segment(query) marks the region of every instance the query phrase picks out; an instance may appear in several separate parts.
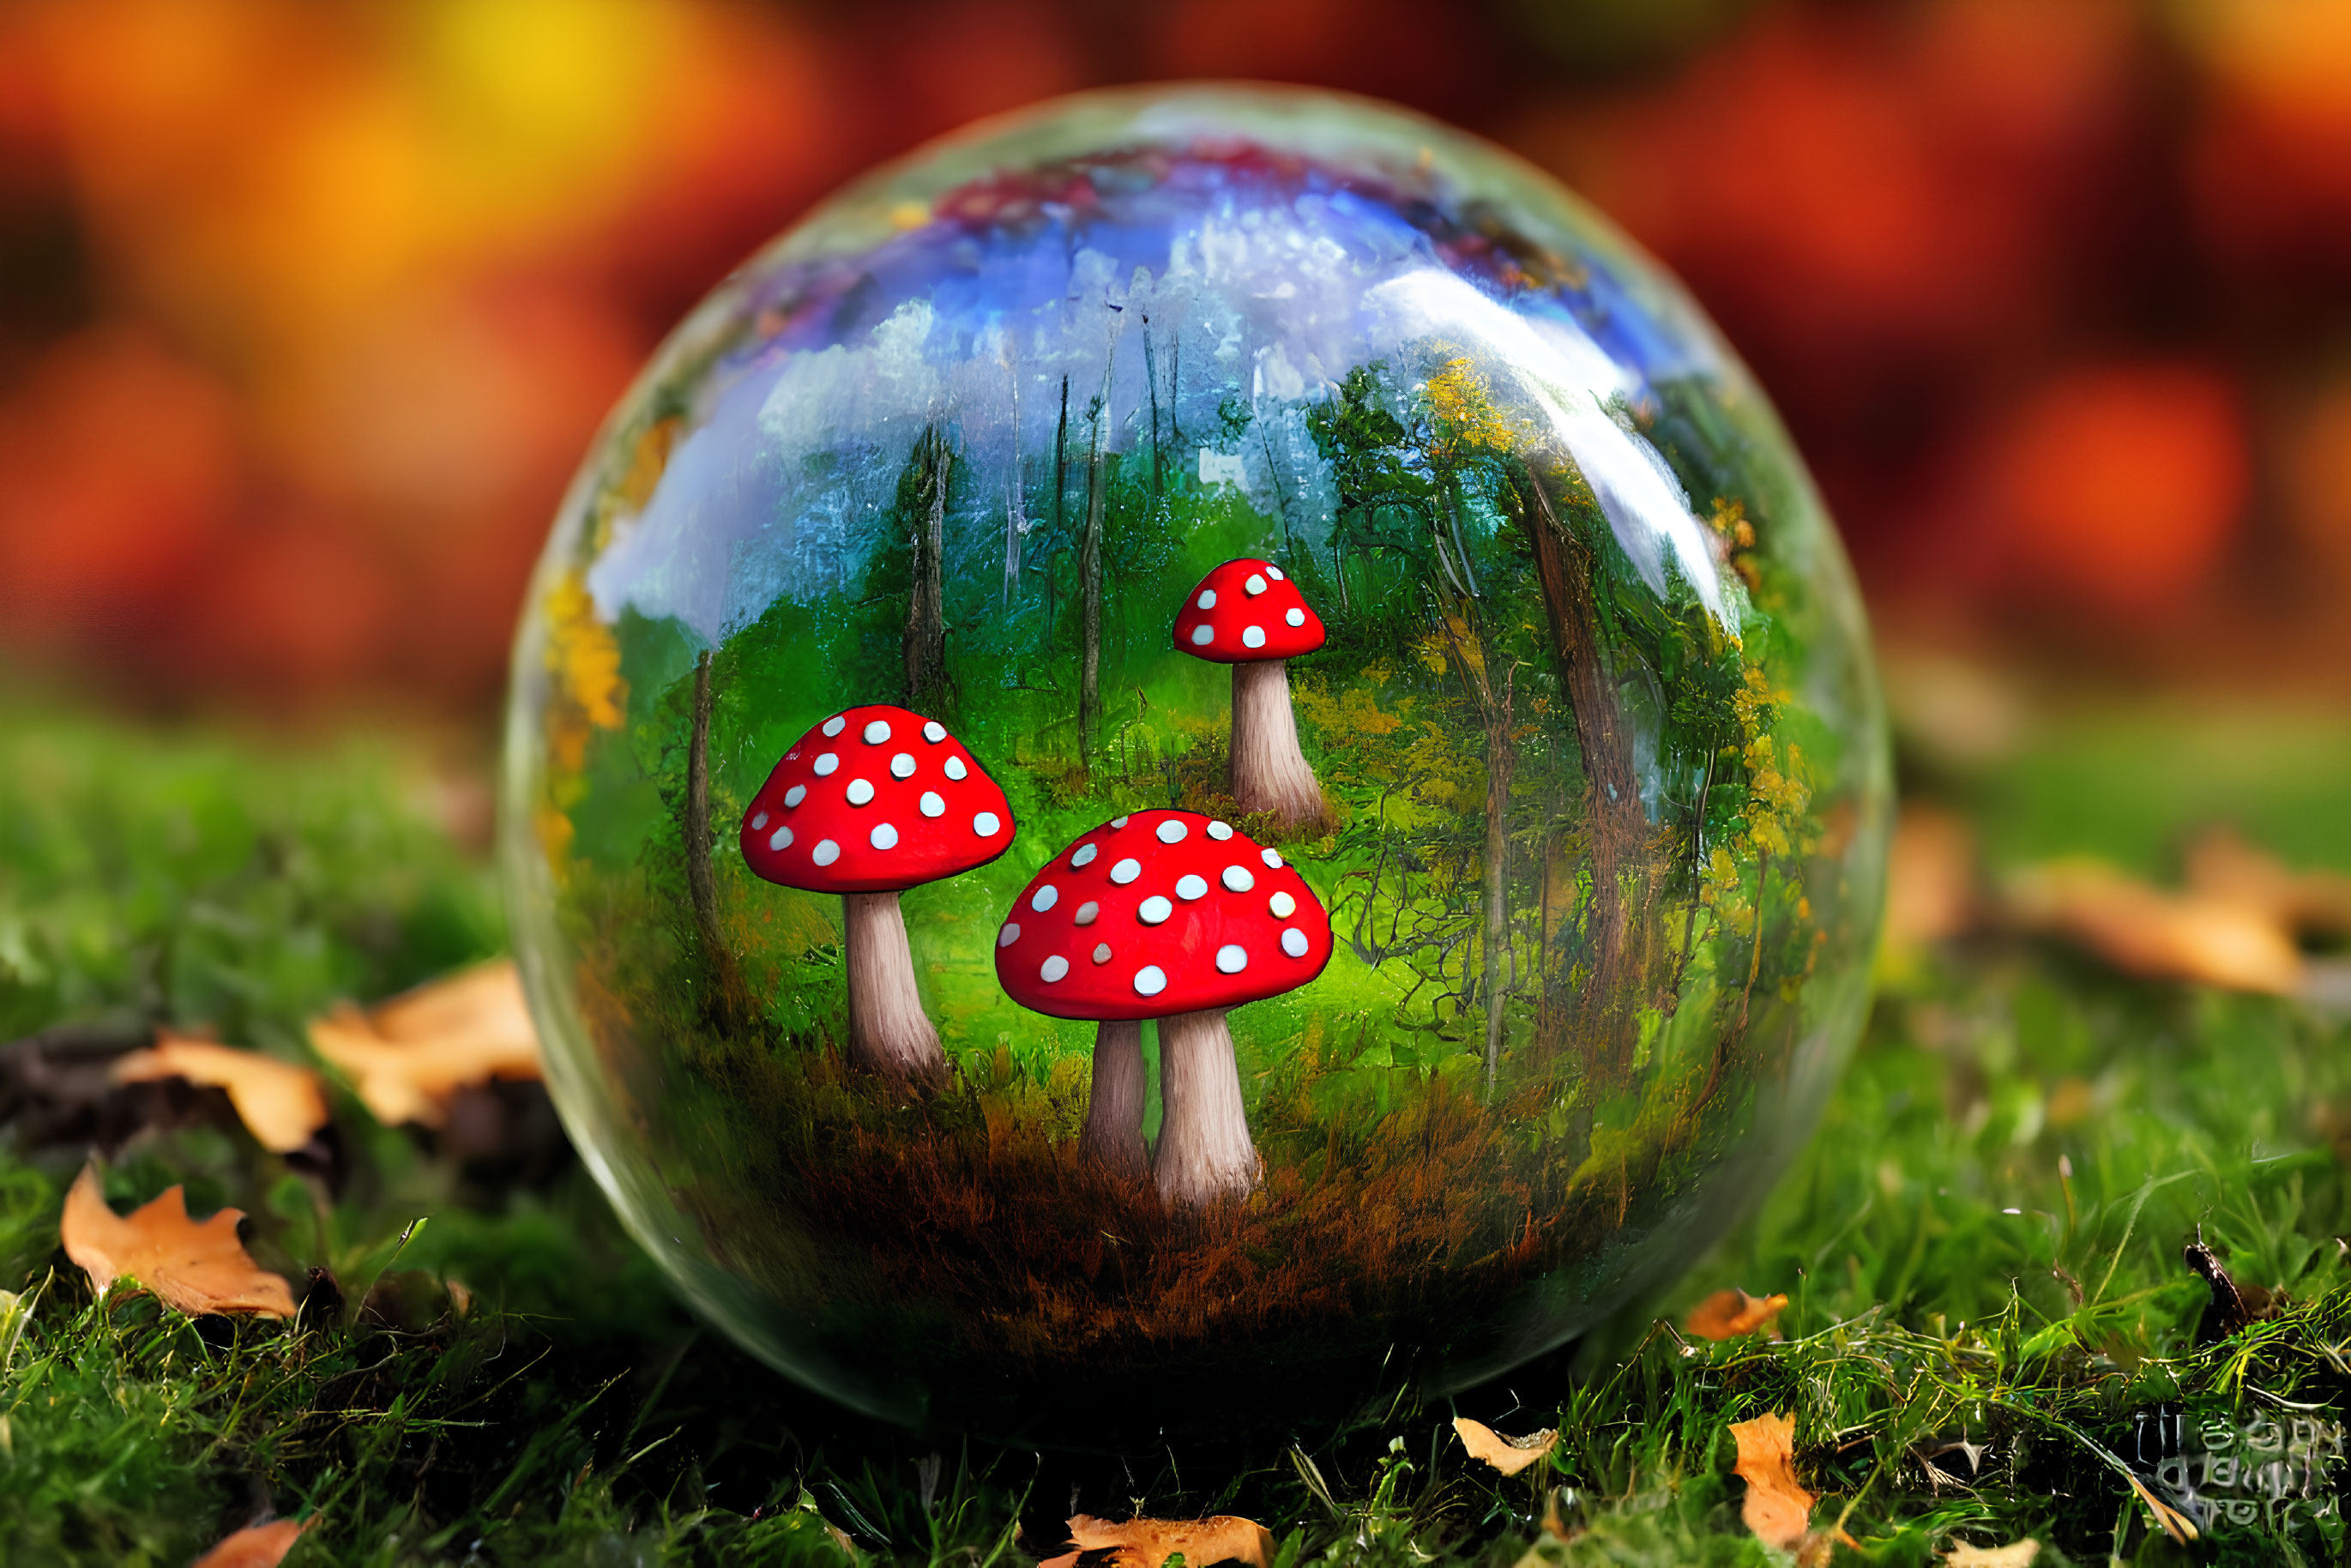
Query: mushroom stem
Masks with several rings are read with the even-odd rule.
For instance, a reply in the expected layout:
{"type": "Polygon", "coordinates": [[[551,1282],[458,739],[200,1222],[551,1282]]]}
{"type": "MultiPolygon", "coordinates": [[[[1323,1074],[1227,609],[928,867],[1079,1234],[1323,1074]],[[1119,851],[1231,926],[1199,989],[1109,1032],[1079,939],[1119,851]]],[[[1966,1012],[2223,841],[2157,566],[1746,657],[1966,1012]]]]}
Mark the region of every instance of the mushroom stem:
{"type": "Polygon", "coordinates": [[[1131,1019],[1100,1022],[1093,1053],[1089,1109],[1080,1142],[1081,1154],[1121,1177],[1140,1178],[1148,1165],[1143,1134],[1146,1090],[1145,1069],[1140,1043],[1141,1024],[1131,1019]]]}
{"type": "Polygon", "coordinates": [[[1232,664],[1231,794],[1241,811],[1273,813],[1286,827],[1322,821],[1327,813],[1322,795],[1311,769],[1300,751],[1284,660],[1263,660],[1232,664]]]}
{"type": "Polygon", "coordinates": [[[852,1061],[862,1066],[905,1077],[932,1078],[943,1073],[946,1063],[935,1031],[924,1010],[915,982],[898,892],[845,894],[847,971],[852,1061]]]}
{"type": "Polygon", "coordinates": [[[1154,1170],[1155,1185],[1166,1203],[1188,1207],[1205,1207],[1225,1197],[1246,1196],[1258,1183],[1260,1166],[1250,1140],[1226,1009],[1167,1016],[1159,1020],[1163,1121],[1154,1170]]]}

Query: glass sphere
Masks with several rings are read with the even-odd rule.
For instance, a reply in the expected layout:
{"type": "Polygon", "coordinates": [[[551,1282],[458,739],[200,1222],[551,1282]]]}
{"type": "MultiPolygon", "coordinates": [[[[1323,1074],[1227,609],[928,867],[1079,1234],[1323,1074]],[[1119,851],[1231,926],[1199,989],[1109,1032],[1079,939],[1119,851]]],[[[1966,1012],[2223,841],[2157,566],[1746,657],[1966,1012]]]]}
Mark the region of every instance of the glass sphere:
{"type": "Polygon", "coordinates": [[[515,931],[565,1124],[628,1225],[698,1309],[772,1364],[853,1406],[911,1423],[1101,1443],[1267,1411],[1292,1420],[1469,1385],[1559,1344],[1687,1264],[1750,1206],[1804,1134],[1860,1025],[1881,897],[1889,764],[1862,612],[1836,536],[1767,401],[1675,282],[1567,192],[1499,150],[1395,110],[1326,95],[1226,87],[1089,95],[979,126],[840,193],[721,285],[676,330],[611,417],[565,502],[534,581],[514,661],[502,851],[515,931]],[[1246,1401],[1199,1399],[1207,1377],[1249,1389],[1246,1401]]]}

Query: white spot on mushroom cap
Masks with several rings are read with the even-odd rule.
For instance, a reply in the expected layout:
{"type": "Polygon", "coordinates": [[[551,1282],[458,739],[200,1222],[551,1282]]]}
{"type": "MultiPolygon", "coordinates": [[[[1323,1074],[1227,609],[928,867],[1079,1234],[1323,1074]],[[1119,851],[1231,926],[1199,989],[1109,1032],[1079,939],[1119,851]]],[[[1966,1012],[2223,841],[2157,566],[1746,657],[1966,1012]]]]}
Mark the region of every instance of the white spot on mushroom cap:
{"type": "Polygon", "coordinates": [[[757,831],[764,830],[769,819],[768,813],[765,811],[760,811],[754,816],[749,825],[752,831],[757,831]]]}
{"type": "Polygon", "coordinates": [[[788,847],[794,841],[794,836],[789,826],[778,826],[769,839],[769,848],[773,851],[779,851],[788,847]]]}
{"type": "Polygon", "coordinates": [[[1251,891],[1254,885],[1254,875],[1244,866],[1235,864],[1225,867],[1220,874],[1220,882],[1227,890],[1238,894],[1251,891]]]}
{"type": "Polygon", "coordinates": [[[795,808],[806,798],[807,789],[804,785],[795,784],[787,790],[783,799],[785,806],[789,809],[795,808]]]}
{"type": "Polygon", "coordinates": [[[1260,852],[1260,858],[1269,869],[1280,869],[1283,862],[1279,852],[1271,848],[1263,848],[1260,852]]]}
{"type": "Polygon", "coordinates": [[[1040,977],[1042,982],[1050,984],[1059,981],[1066,976],[1070,967],[1069,961],[1063,956],[1056,954],[1047,957],[1040,967],[1040,977]]]}
{"type": "Polygon", "coordinates": [[[1120,860],[1113,865],[1109,874],[1113,883],[1123,885],[1132,883],[1139,876],[1141,870],[1140,862],[1133,857],[1120,860]]]}
{"type": "Polygon", "coordinates": [[[1283,580],[1285,574],[1278,568],[1269,564],[1265,569],[1266,575],[1276,580],[1283,580]]]}
{"type": "Polygon", "coordinates": [[[1234,829],[1228,823],[1218,820],[1209,821],[1205,831],[1210,839],[1219,841],[1229,840],[1234,835],[1234,829]]]}
{"type": "Polygon", "coordinates": [[[924,817],[935,819],[944,815],[946,807],[942,797],[936,791],[925,791],[917,803],[924,817]]]}
{"type": "Polygon", "coordinates": [[[842,731],[846,723],[845,716],[835,716],[825,722],[820,732],[828,738],[838,737],[842,731]]]}
{"type": "Polygon", "coordinates": [[[1180,820],[1171,818],[1161,822],[1155,830],[1155,835],[1161,842],[1171,845],[1180,842],[1187,836],[1188,831],[1187,825],[1180,820]]]}
{"type": "Polygon", "coordinates": [[[948,779],[959,781],[967,777],[968,768],[960,757],[950,756],[942,767],[948,779]]]}
{"type": "Polygon", "coordinates": [[[1053,908],[1058,901],[1058,888],[1050,883],[1045,883],[1032,896],[1030,902],[1032,909],[1039,913],[1044,913],[1053,908]]]}
{"type": "Polygon", "coordinates": [[[851,779],[845,790],[845,797],[849,804],[854,807],[861,807],[871,802],[874,797],[874,786],[862,777],[851,779]]]}
{"type": "Polygon", "coordinates": [[[977,837],[986,838],[995,835],[1001,828],[1001,821],[994,812],[982,811],[976,814],[972,823],[973,831],[977,837]]]}
{"type": "Polygon", "coordinates": [[[1305,612],[1301,608],[1293,606],[1286,612],[1285,618],[1286,623],[1292,628],[1301,628],[1305,622],[1305,612]]]}
{"type": "Polygon", "coordinates": [[[1248,956],[1246,950],[1237,944],[1228,944],[1220,947],[1216,956],[1216,966],[1219,972],[1229,975],[1239,973],[1247,967],[1248,956]]]}
{"type": "Polygon", "coordinates": [[[945,739],[947,733],[943,727],[935,721],[927,721],[923,727],[923,734],[926,741],[935,744],[945,739]]]}
{"type": "Polygon", "coordinates": [[[1246,627],[1242,634],[1242,643],[1246,648],[1256,649],[1263,647],[1266,643],[1266,634],[1262,627],[1255,625],[1246,627]]]}
{"type": "Polygon", "coordinates": [[[1206,646],[1214,641],[1214,629],[1207,623],[1203,622],[1196,626],[1191,637],[1194,646],[1206,646]]]}
{"type": "Polygon", "coordinates": [[[1111,826],[1114,829],[1123,830],[1128,823],[1131,819],[1126,815],[1122,815],[1112,820],[1111,826]]]}
{"type": "Polygon", "coordinates": [[[1081,926],[1092,924],[1099,916],[1100,905],[1098,902],[1088,901],[1079,906],[1073,916],[1073,923],[1081,926]]]}
{"type": "Polygon", "coordinates": [[[1144,899],[1137,907],[1137,917],[1144,924],[1153,925],[1163,924],[1173,915],[1173,904],[1163,895],[1153,895],[1144,899]]]}
{"type": "Polygon", "coordinates": [[[812,766],[813,772],[819,777],[828,777],[836,770],[839,765],[839,759],[837,754],[827,752],[817,757],[812,766]]]}
{"type": "Polygon", "coordinates": [[[1176,890],[1178,896],[1187,901],[1195,901],[1206,895],[1209,885],[1199,875],[1188,873],[1177,880],[1176,890]]]}
{"type": "Polygon", "coordinates": [[[1203,589],[1197,596],[1196,602],[1198,609],[1204,611],[1211,610],[1216,606],[1217,595],[1213,589],[1203,589]]]}
{"type": "Polygon", "coordinates": [[[1021,928],[1018,923],[1008,922],[1002,926],[998,938],[998,948],[1008,947],[1019,940],[1021,934],[1021,928]]]}
{"type": "Polygon", "coordinates": [[[1272,894],[1269,901],[1269,910],[1275,919],[1288,919],[1295,911],[1297,906],[1295,898],[1286,891],[1278,891],[1272,894]]]}
{"type": "Polygon", "coordinates": [[[1244,582],[1245,591],[1251,597],[1256,597],[1267,591],[1268,585],[1266,580],[1262,575],[1252,573],[1244,582]]]}
{"type": "Polygon", "coordinates": [[[818,866],[830,866],[840,857],[840,847],[834,841],[828,838],[820,841],[811,852],[811,858],[818,866]]]}
{"type": "Polygon", "coordinates": [[[1158,966],[1145,966],[1137,972],[1134,979],[1134,988],[1138,994],[1146,998],[1159,995],[1166,987],[1166,975],[1158,966]]]}
{"type": "Polygon", "coordinates": [[[1280,944],[1285,954],[1294,958],[1304,957],[1310,949],[1311,944],[1305,934],[1294,925],[1284,929],[1281,935],[1280,944]]]}
{"type": "Polygon", "coordinates": [[[884,822],[875,825],[869,836],[869,841],[875,850],[888,850],[895,848],[899,841],[899,832],[892,823],[884,822]]]}
{"type": "Polygon", "coordinates": [[[1099,851],[1098,846],[1091,841],[1078,847],[1071,854],[1070,863],[1074,868],[1081,868],[1089,864],[1097,857],[1099,851]]]}
{"type": "Polygon", "coordinates": [[[867,745],[880,745],[891,739],[892,731],[890,726],[885,720],[876,719],[867,723],[863,727],[862,737],[867,745]]]}
{"type": "Polygon", "coordinates": [[[893,778],[903,779],[910,778],[916,769],[916,764],[911,754],[901,752],[894,755],[891,760],[890,770],[893,778]]]}
{"type": "Polygon", "coordinates": [[[1093,950],[1092,956],[1092,960],[1097,966],[1105,963],[1113,956],[1113,950],[1107,943],[1101,943],[1093,950]]]}

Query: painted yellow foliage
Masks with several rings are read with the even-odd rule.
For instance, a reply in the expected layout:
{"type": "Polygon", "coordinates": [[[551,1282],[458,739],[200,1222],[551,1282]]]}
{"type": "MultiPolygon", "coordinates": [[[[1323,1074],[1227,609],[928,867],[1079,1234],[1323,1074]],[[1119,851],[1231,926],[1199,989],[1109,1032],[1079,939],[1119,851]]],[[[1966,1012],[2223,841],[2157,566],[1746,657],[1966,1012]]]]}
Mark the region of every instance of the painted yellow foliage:
{"type": "Polygon", "coordinates": [[[576,567],[567,571],[549,592],[545,607],[549,628],[546,658],[549,669],[559,676],[564,696],[595,727],[614,729],[622,723],[626,686],[620,674],[620,651],[611,631],[596,617],[594,601],[586,586],[583,573],[576,567]]]}
{"type": "Polygon", "coordinates": [[[1468,357],[1456,357],[1432,374],[1426,385],[1426,396],[1436,431],[1436,450],[1431,455],[1442,466],[1449,466],[1479,450],[1508,452],[1514,444],[1514,431],[1494,406],[1487,386],[1468,357]]]}

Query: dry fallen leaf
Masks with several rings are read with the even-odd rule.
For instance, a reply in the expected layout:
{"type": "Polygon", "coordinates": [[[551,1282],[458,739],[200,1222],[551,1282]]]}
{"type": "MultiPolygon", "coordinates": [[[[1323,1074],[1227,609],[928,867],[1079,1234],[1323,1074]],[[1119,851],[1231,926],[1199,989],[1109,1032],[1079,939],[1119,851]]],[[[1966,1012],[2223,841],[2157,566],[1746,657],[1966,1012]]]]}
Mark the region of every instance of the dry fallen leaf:
{"type": "Polygon", "coordinates": [[[1713,1293],[1693,1309],[1685,1321],[1686,1331],[1698,1337],[1719,1342],[1770,1328],[1790,1300],[1784,1293],[1756,1298],[1739,1289],[1726,1289],[1713,1293]]]}
{"type": "Polygon", "coordinates": [[[297,1539],[315,1522],[318,1515],[303,1521],[280,1520],[238,1530],[226,1537],[193,1563],[191,1568],[275,1568],[290,1550],[297,1539]]]}
{"type": "Polygon", "coordinates": [[[2010,1544],[1995,1547],[1980,1547],[1963,1543],[1952,1543],[1943,1561],[1952,1568],[2030,1568],[2039,1555],[2040,1544],[2035,1539],[2027,1538],[2010,1544]]]}
{"type": "Polygon", "coordinates": [[[1545,1429],[1522,1437],[1507,1437],[1475,1420],[1464,1417],[1454,1420],[1457,1434],[1471,1457],[1488,1463],[1505,1476],[1513,1476],[1548,1457],[1558,1440],[1556,1429],[1545,1429]]]}
{"type": "Polygon", "coordinates": [[[2174,1542],[2183,1544],[2199,1540],[2199,1532],[2191,1520],[2159,1499],[2136,1477],[2126,1473],[2124,1478],[2137,1495],[2146,1503],[2157,1523],[2174,1542]]]}
{"type": "Polygon", "coordinates": [[[2351,875],[2330,872],[2294,872],[2273,855],[2248,843],[2226,827],[2210,830],[2190,844],[2185,858],[2186,887],[2197,896],[2237,904],[2259,913],[2292,933],[2321,937],[2351,934],[2351,875]]]}
{"type": "Polygon", "coordinates": [[[110,1076],[118,1083],[180,1077],[196,1084],[223,1088],[246,1129],[267,1149],[286,1154],[304,1147],[329,1117],[319,1074],[312,1070],[255,1051],[161,1032],[153,1048],[129,1052],[115,1062],[110,1076]]]}
{"type": "Polygon", "coordinates": [[[1810,1512],[1815,1498],[1797,1483],[1792,1466],[1792,1418],[1773,1413],[1730,1426],[1739,1452],[1733,1472],[1748,1484],[1740,1517],[1751,1532],[1768,1546],[1789,1551],[1805,1537],[1810,1512]]]}
{"type": "Polygon", "coordinates": [[[404,994],[365,1012],[347,1006],[309,1024],[310,1040],[321,1056],[349,1075],[369,1111],[388,1126],[412,1121],[436,1127],[444,1124],[454,1092],[496,1078],[537,1079],[542,1076],[538,1037],[512,961],[483,965],[404,994]]]}
{"type": "Polygon", "coordinates": [[[1973,831],[1964,820],[1952,813],[1912,801],[1903,804],[1889,850],[1883,941],[1888,956],[1904,959],[1930,945],[1959,934],[1973,925],[1978,917],[1977,858],[1973,831]]]}
{"type": "Polygon", "coordinates": [[[94,1166],[86,1166],[67,1197],[60,1223],[61,1241],[69,1258],[88,1273],[94,1289],[102,1294],[120,1278],[131,1277],[170,1305],[188,1314],[244,1312],[289,1318],[296,1309],[285,1279],[257,1268],[236,1238],[242,1211],[225,1207],[199,1224],[187,1218],[183,1189],[176,1185],[127,1218],[117,1216],[106,1203],[94,1166]]]}
{"type": "Polygon", "coordinates": [[[2074,858],[2046,862],[2010,880],[2008,905],[2020,925],[2065,937],[2127,973],[2149,978],[2188,980],[2234,989],[2287,995],[2302,991],[2306,978],[2304,960],[2287,932],[2265,914],[2235,902],[2162,891],[2094,859],[2074,858]]]}
{"type": "Polygon", "coordinates": [[[1188,1568],[1209,1568],[1219,1562],[1235,1561],[1267,1568],[1272,1556],[1273,1542],[1270,1532],[1255,1521],[1234,1516],[1216,1516],[1200,1521],[1165,1521],[1141,1518],[1119,1524],[1080,1514],[1068,1521],[1071,1551],[1040,1563],[1038,1568],[1076,1568],[1081,1554],[1109,1550],[1113,1554],[1102,1562],[1102,1568],[1160,1568],[1172,1554],[1181,1552],[1188,1568]]]}

